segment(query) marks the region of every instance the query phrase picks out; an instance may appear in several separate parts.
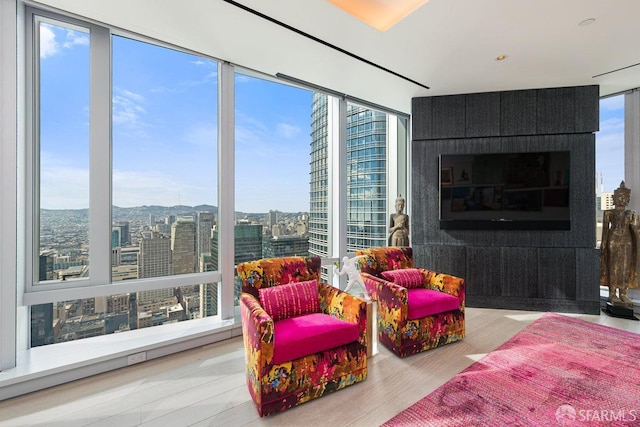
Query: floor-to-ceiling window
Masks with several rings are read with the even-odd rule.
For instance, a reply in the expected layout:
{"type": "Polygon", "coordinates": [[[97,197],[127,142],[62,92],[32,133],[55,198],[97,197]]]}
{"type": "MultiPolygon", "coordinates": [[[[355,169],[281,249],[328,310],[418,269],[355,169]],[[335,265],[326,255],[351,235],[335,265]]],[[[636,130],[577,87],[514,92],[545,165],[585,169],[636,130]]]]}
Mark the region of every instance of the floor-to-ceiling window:
{"type": "MultiPolygon", "coordinates": [[[[396,198],[408,188],[406,175],[408,126],[408,118],[351,102],[343,102],[327,94],[314,93],[312,106],[311,137],[311,205],[309,231],[310,235],[310,253],[319,256],[343,255],[360,249],[387,245],[388,216],[396,198]],[[341,216],[345,217],[344,239],[336,238],[335,230],[339,228],[341,216]],[[344,123],[344,135],[335,127],[340,127],[340,123],[344,123]],[[329,212],[329,205],[340,214],[329,212]],[[344,193],[343,199],[334,192],[344,193]],[[344,150],[340,150],[339,145],[344,145],[344,150]],[[337,186],[333,184],[341,179],[337,186]]],[[[323,275],[327,280],[333,275],[330,269],[324,268],[323,275]]]]}
{"type": "MultiPolygon", "coordinates": [[[[33,22],[33,48],[34,80],[36,91],[34,99],[34,114],[37,119],[34,135],[40,143],[33,147],[34,180],[33,185],[37,196],[34,200],[34,230],[38,230],[34,239],[37,261],[33,266],[34,281],[43,285],[57,281],[71,281],[75,279],[89,277],[89,153],[90,39],[89,28],[36,16],[33,22]]],[[[65,331],[56,324],[59,306],[69,306],[64,302],[49,302],[31,307],[31,346],[55,343],[65,336],[65,331]]]]}
{"type": "MultiPolygon", "coordinates": [[[[119,272],[118,280],[139,279],[213,271],[210,267],[212,231],[216,220],[217,190],[217,62],[173,49],[114,35],[112,39],[113,62],[112,117],[113,141],[112,264],[112,281],[119,272]],[[122,253],[131,253],[131,259],[123,262],[122,253]],[[137,272],[131,269],[137,251],[137,272]]],[[[131,327],[141,327],[204,317],[217,314],[217,284],[197,284],[136,292],[130,296],[132,318],[131,327]]]]}
{"type": "MultiPolygon", "coordinates": [[[[109,334],[105,340],[145,332],[147,326],[163,325],[203,317],[220,317],[220,307],[232,318],[233,308],[228,297],[234,288],[224,284],[229,272],[218,268],[220,254],[237,252],[251,258],[310,253],[309,237],[313,213],[323,226],[316,243],[322,257],[329,258],[348,252],[347,244],[332,242],[327,233],[338,221],[347,221],[347,204],[329,200],[333,194],[348,194],[349,180],[338,171],[347,168],[347,139],[343,132],[348,113],[346,100],[239,70],[235,76],[235,100],[222,97],[232,65],[113,28],[38,9],[25,8],[24,33],[16,37],[26,41],[17,92],[24,93],[24,110],[12,104],[25,135],[16,137],[17,182],[18,224],[2,222],[3,234],[17,236],[17,262],[1,264],[14,270],[18,299],[17,340],[3,338],[2,353],[37,347],[39,353],[67,342],[109,334]],[[232,209],[236,212],[235,242],[219,241],[220,225],[219,209],[232,209]],[[222,137],[217,119],[231,116],[235,112],[235,138],[222,137]],[[224,154],[234,152],[236,174],[221,174],[224,154]],[[231,203],[223,203],[225,192],[236,194],[231,203]],[[322,96],[333,105],[322,109],[322,96]]],[[[405,174],[406,153],[399,162],[392,160],[400,151],[407,152],[406,116],[404,136],[389,150],[389,134],[401,135],[389,127],[391,113],[380,113],[385,119],[387,149],[379,153],[377,185],[385,181],[387,194],[396,194],[397,176],[405,174]]],[[[16,298],[1,300],[2,307],[16,308],[16,298]]],[[[387,218],[390,198],[385,196],[387,218]]],[[[3,168],[11,163],[3,156],[3,168]]]]}
{"type": "MultiPolygon", "coordinates": [[[[309,147],[312,91],[238,72],[235,79],[235,211],[235,263],[264,258],[309,255],[309,219],[310,201],[309,180],[310,174],[309,147]]],[[[236,281],[236,298],[241,286],[236,281]]]]}
{"type": "Polygon", "coordinates": [[[36,11],[29,15],[32,39],[33,119],[29,157],[35,178],[28,184],[32,199],[33,247],[28,255],[32,260],[32,295],[47,289],[64,290],[67,296],[96,285],[132,283],[145,279],[158,278],[159,282],[136,289],[120,286],[112,293],[102,291],[91,297],[55,299],[31,306],[30,346],[38,346],[217,315],[217,283],[193,279],[177,281],[172,276],[212,272],[212,242],[217,206],[217,61],[170,48],[111,33],[107,29],[36,11]]]}
{"type": "Polygon", "coordinates": [[[601,239],[602,231],[603,210],[613,209],[613,192],[620,184],[624,177],[625,131],[624,127],[625,119],[625,94],[600,99],[600,121],[599,130],[596,134],[596,181],[595,185],[596,197],[596,238],[598,247],[601,239]]]}

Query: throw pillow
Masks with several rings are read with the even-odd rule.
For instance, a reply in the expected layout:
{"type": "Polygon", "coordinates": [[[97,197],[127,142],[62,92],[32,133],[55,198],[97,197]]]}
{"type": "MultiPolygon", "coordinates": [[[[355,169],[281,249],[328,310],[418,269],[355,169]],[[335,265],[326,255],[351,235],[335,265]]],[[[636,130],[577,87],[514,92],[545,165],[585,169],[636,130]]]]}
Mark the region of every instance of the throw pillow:
{"type": "Polygon", "coordinates": [[[270,316],[276,321],[301,315],[320,312],[317,280],[313,280],[300,282],[293,282],[288,284],[259,289],[259,297],[261,305],[270,316]]]}
{"type": "Polygon", "coordinates": [[[424,287],[424,277],[420,271],[416,268],[409,268],[405,269],[389,270],[381,273],[383,278],[396,284],[410,289],[413,288],[419,288],[424,287]]]}

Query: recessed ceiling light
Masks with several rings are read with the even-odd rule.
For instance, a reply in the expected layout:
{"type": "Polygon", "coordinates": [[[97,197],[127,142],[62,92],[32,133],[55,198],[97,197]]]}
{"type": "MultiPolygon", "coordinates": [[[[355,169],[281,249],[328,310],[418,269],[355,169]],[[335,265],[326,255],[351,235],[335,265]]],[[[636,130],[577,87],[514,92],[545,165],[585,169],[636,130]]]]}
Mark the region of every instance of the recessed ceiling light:
{"type": "Polygon", "coordinates": [[[506,59],[508,57],[505,55],[500,55],[495,58],[496,61],[501,61],[506,59]]]}
{"type": "Polygon", "coordinates": [[[325,0],[382,32],[386,31],[427,2],[429,0],[325,0]]]}
{"type": "Polygon", "coordinates": [[[580,27],[587,26],[595,22],[595,18],[589,18],[582,21],[578,24],[580,27]]]}

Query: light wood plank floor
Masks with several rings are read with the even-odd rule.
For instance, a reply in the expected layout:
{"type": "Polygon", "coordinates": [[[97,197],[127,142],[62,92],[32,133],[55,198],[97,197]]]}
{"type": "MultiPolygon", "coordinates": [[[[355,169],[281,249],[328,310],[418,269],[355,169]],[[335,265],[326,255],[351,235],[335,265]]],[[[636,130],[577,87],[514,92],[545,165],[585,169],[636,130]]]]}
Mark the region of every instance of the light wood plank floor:
{"type": "MultiPolygon", "coordinates": [[[[0,402],[0,426],[181,426],[377,426],[429,393],[488,352],[492,351],[542,314],[534,312],[467,308],[467,336],[463,341],[403,359],[398,358],[381,346],[378,354],[369,359],[367,380],[284,412],[260,419],[245,385],[242,340],[238,338],[169,356],[0,402]]],[[[640,322],[609,317],[602,315],[571,315],[593,322],[640,333],[640,322]]]]}

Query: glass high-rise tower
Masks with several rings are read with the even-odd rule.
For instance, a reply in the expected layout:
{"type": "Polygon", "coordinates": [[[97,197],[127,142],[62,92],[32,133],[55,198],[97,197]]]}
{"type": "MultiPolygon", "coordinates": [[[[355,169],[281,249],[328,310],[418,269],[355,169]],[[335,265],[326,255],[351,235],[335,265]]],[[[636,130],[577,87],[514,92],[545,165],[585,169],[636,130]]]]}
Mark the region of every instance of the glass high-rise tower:
{"type": "MultiPolygon", "coordinates": [[[[387,237],[387,216],[386,212],[387,192],[387,114],[348,103],[346,125],[347,163],[347,253],[359,249],[386,245],[387,237]]],[[[309,239],[309,251],[311,255],[328,257],[328,161],[328,96],[314,92],[312,107],[309,239]]]]}
{"type": "Polygon", "coordinates": [[[386,246],[387,226],[386,204],[387,196],[387,114],[380,112],[349,104],[347,110],[347,251],[352,252],[358,249],[382,246],[386,246]]]}
{"type": "Polygon", "coordinates": [[[328,257],[328,161],[328,96],[315,92],[313,96],[311,119],[311,145],[310,192],[309,237],[309,253],[314,256],[328,257]]]}

